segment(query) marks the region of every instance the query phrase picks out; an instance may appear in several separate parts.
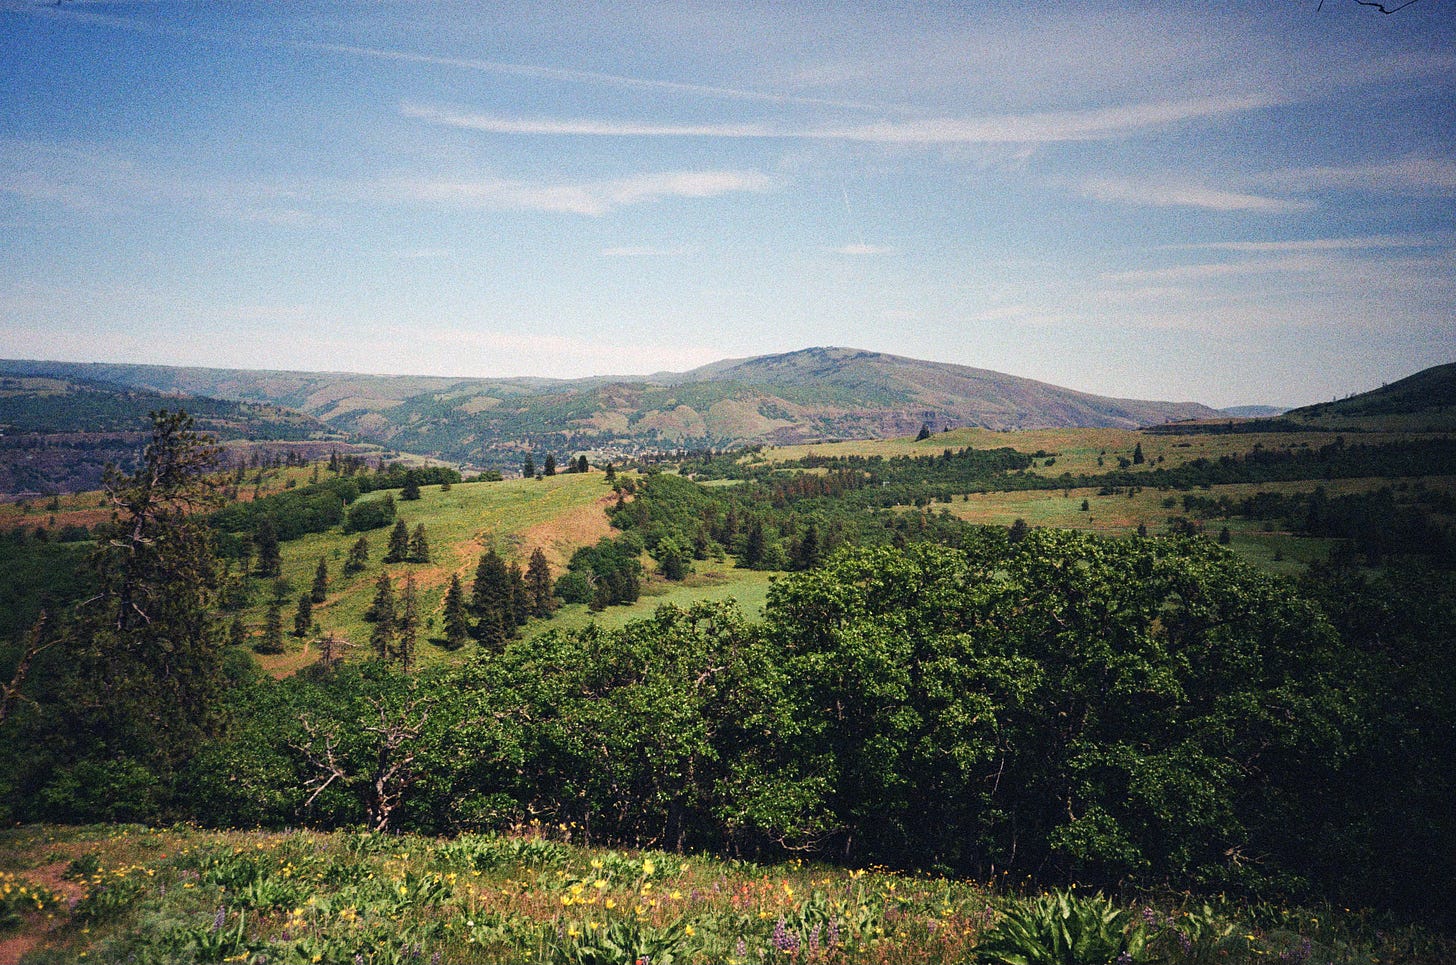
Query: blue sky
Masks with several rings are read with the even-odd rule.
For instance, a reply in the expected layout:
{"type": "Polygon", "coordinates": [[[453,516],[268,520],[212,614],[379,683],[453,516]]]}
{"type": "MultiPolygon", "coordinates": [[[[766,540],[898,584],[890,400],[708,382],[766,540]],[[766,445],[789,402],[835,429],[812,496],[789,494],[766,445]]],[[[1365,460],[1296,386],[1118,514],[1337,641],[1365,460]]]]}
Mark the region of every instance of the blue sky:
{"type": "Polygon", "coordinates": [[[816,345],[845,345],[989,368],[1102,394],[1229,404],[1302,404],[1359,391],[1456,358],[1456,1],[1423,0],[1389,16],[1349,0],[1116,4],[584,3],[328,2],[0,2],[0,357],[473,376],[637,374],[816,345]]]}

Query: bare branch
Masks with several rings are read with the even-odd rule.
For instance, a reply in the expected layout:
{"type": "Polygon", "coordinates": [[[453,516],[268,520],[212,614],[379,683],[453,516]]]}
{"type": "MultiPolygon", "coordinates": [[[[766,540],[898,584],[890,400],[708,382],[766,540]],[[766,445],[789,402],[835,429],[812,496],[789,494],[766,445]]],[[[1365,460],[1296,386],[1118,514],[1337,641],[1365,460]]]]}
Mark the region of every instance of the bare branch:
{"type": "Polygon", "coordinates": [[[0,725],[7,719],[21,698],[23,686],[34,658],[54,644],[57,638],[45,639],[44,631],[49,616],[43,609],[29,632],[25,649],[22,654],[11,681],[0,693],[0,725]]]}

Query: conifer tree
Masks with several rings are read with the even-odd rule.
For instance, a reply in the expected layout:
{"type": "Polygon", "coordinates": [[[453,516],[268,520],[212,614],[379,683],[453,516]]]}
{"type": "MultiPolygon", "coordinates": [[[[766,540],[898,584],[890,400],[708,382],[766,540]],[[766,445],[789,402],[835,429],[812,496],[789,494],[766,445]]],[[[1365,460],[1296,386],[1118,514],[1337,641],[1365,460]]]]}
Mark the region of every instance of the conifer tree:
{"type": "Polygon", "coordinates": [[[590,468],[586,454],[581,454],[578,458],[576,464],[576,473],[585,473],[589,472],[590,468]]]}
{"type": "Polygon", "coordinates": [[[493,548],[483,554],[478,565],[472,593],[471,608],[477,620],[475,635],[482,645],[493,648],[502,646],[513,628],[513,593],[507,569],[503,560],[493,548]]]}
{"type": "Polygon", "coordinates": [[[280,575],[281,569],[280,543],[275,524],[271,517],[264,516],[258,521],[254,534],[253,541],[257,549],[257,574],[267,577],[280,575]]]}
{"type": "Polygon", "coordinates": [[[370,638],[370,643],[376,657],[381,660],[386,660],[391,656],[396,626],[396,614],[393,587],[387,573],[381,573],[376,585],[376,594],[365,619],[372,619],[374,624],[370,638]]]}
{"type": "Polygon", "coordinates": [[[407,557],[408,561],[414,563],[428,563],[431,559],[431,555],[424,524],[420,523],[416,526],[410,539],[407,557]]]}
{"type": "Polygon", "coordinates": [[[345,562],[343,570],[346,575],[351,575],[362,571],[366,568],[369,557],[369,547],[367,538],[361,535],[351,548],[345,562]]]}
{"type": "Polygon", "coordinates": [[[470,635],[469,619],[465,604],[464,592],[458,575],[453,575],[445,597],[443,618],[446,649],[457,650],[464,646],[470,635]]]}
{"type": "Polygon", "coordinates": [[[228,644],[231,647],[240,647],[246,644],[246,631],[240,616],[235,616],[232,621],[229,627],[228,644]]]}
{"type": "Polygon", "coordinates": [[[608,483],[615,481],[617,475],[615,467],[610,463],[608,463],[605,468],[605,478],[608,483]]]}
{"type": "Polygon", "coordinates": [[[413,662],[419,623],[419,609],[417,589],[413,573],[407,575],[401,596],[399,617],[396,622],[396,632],[392,654],[403,670],[408,671],[413,662]]]}
{"type": "Polygon", "coordinates": [[[548,453],[545,458],[543,469],[543,475],[548,477],[556,474],[557,467],[555,458],[553,454],[548,453]]]}
{"type": "Polygon", "coordinates": [[[549,566],[542,550],[538,547],[533,551],[526,570],[525,579],[531,615],[540,618],[550,617],[555,605],[555,599],[552,592],[552,582],[549,566]]]}
{"type": "Polygon", "coordinates": [[[513,638],[518,635],[517,627],[525,624],[529,618],[530,604],[523,573],[518,563],[512,562],[507,566],[507,576],[510,589],[510,604],[508,616],[508,636],[513,638]]]}
{"type": "Polygon", "coordinates": [[[327,597],[328,583],[328,571],[326,558],[321,556],[318,561],[310,593],[310,599],[312,603],[323,603],[327,597]]]}
{"type": "Polygon", "coordinates": [[[1132,463],[1135,465],[1140,465],[1146,462],[1140,441],[1135,446],[1132,458],[1132,463]]]}
{"type": "Polygon", "coordinates": [[[411,470],[406,473],[404,483],[399,497],[403,501],[412,501],[421,499],[421,494],[416,471],[411,470]]]}
{"type": "Polygon", "coordinates": [[[532,454],[527,453],[524,458],[522,468],[523,477],[529,479],[534,477],[536,472],[534,460],[532,454]]]}
{"type": "Polygon", "coordinates": [[[395,563],[407,561],[409,554],[409,531],[404,519],[398,519],[391,533],[386,553],[383,559],[384,563],[395,563]]]}
{"type": "Polygon", "coordinates": [[[255,645],[254,650],[261,654],[276,654],[283,653],[281,606],[277,601],[272,601],[266,611],[263,636],[255,645]]]}
{"type": "Polygon", "coordinates": [[[293,620],[295,637],[302,638],[306,636],[313,622],[312,613],[312,599],[309,593],[300,594],[293,620]]]}

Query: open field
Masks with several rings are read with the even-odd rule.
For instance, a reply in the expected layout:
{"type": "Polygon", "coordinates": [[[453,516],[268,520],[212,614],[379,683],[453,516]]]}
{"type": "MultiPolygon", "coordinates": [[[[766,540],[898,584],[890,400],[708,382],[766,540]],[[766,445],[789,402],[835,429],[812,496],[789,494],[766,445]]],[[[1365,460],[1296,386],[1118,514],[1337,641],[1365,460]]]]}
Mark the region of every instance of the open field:
{"type": "Polygon", "coordinates": [[[631,621],[646,618],[659,606],[670,604],[685,608],[696,602],[734,599],[748,619],[760,618],[767,601],[768,590],[779,574],[737,568],[730,562],[694,561],[695,571],[680,583],[670,583],[659,578],[651,578],[644,581],[642,596],[631,606],[613,606],[593,614],[585,604],[574,604],[560,608],[550,621],[534,621],[526,631],[533,634],[553,629],[574,630],[593,622],[607,629],[620,629],[631,621]]]}
{"type": "MultiPolygon", "coordinates": [[[[307,535],[281,545],[282,575],[292,588],[283,608],[284,631],[291,629],[291,616],[299,594],[309,590],[319,558],[326,559],[330,580],[328,598],[312,610],[321,633],[332,633],[349,641],[357,650],[367,645],[371,625],[363,617],[373,597],[379,573],[387,568],[398,594],[407,576],[415,576],[423,621],[417,655],[424,664],[446,657],[443,651],[427,642],[439,633],[439,617],[451,575],[458,574],[468,593],[479,557],[489,546],[524,566],[534,548],[542,548],[558,574],[573,550],[611,533],[605,510],[616,499],[600,473],[558,475],[547,479],[454,484],[447,492],[436,486],[422,487],[420,501],[397,501],[398,515],[411,529],[423,523],[431,550],[430,564],[383,564],[390,528],[368,532],[370,563],[363,572],[344,578],[343,562],[359,534],[344,534],[337,530],[307,535]]],[[[260,664],[274,675],[292,672],[318,658],[316,651],[285,631],[285,654],[259,657],[260,664]]],[[[250,632],[261,632],[271,590],[260,580],[242,617],[250,632]]],[[[361,496],[361,500],[384,498],[383,491],[361,496]]]]}
{"type": "MultiPolygon", "coordinates": [[[[1000,934],[997,925],[1037,907],[1021,881],[976,882],[792,863],[767,865],[654,851],[613,850],[570,843],[581,829],[526,827],[507,835],[468,835],[452,839],[352,833],[206,831],[115,825],[91,828],[23,827],[0,831],[0,876],[5,884],[0,960],[35,965],[97,961],[296,963],[517,962],[561,963],[706,962],[930,963],[967,961],[1000,934]]],[[[1267,960],[1378,961],[1395,965],[1449,961],[1450,945],[1431,934],[1325,908],[1201,906],[1196,898],[1150,901],[1114,910],[1098,896],[1072,892],[1059,899],[1076,907],[1103,907],[1116,915],[1102,932],[1117,948],[1136,935],[1141,961],[1160,960],[1158,948],[1233,964],[1267,960]]]]}

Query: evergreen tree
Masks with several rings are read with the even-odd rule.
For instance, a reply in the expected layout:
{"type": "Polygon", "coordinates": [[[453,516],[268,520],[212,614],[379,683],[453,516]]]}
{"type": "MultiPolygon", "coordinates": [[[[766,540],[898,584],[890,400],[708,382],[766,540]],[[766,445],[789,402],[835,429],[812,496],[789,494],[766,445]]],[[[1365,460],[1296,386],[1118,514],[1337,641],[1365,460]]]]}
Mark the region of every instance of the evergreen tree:
{"type": "Polygon", "coordinates": [[[445,597],[443,618],[446,649],[457,650],[464,646],[470,635],[469,617],[465,605],[464,592],[458,575],[452,575],[450,584],[445,597]]]}
{"type": "Polygon", "coordinates": [[[524,458],[523,462],[522,471],[523,477],[529,479],[534,477],[536,472],[534,460],[531,454],[527,453],[524,458]]]}
{"type": "Polygon", "coordinates": [[[362,571],[366,568],[369,557],[369,545],[366,537],[361,535],[351,548],[345,562],[343,570],[346,575],[351,575],[362,571]]]}
{"type": "Polygon", "coordinates": [[[605,468],[605,478],[608,483],[615,481],[617,475],[615,467],[610,463],[608,463],[605,468]]]}
{"type": "Polygon", "coordinates": [[[391,533],[386,554],[382,561],[386,563],[395,563],[407,561],[409,554],[409,531],[404,519],[398,519],[391,533]]]}
{"type": "Polygon", "coordinates": [[[526,570],[525,579],[531,614],[539,618],[549,617],[554,609],[554,597],[552,591],[552,582],[549,566],[542,550],[538,547],[533,551],[526,570]]]}
{"type": "Polygon", "coordinates": [[[590,468],[586,454],[580,454],[576,463],[576,473],[585,473],[589,472],[590,468]]]}
{"type": "Polygon", "coordinates": [[[931,436],[931,431],[928,423],[923,423],[916,437],[916,441],[923,441],[929,439],[931,436]]]}
{"type": "Polygon", "coordinates": [[[283,652],[281,606],[277,601],[270,603],[265,615],[264,631],[262,637],[254,646],[255,651],[261,654],[278,654],[283,652]]]}
{"type": "Polygon", "coordinates": [[[511,592],[510,597],[509,624],[508,635],[513,638],[518,635],[517,627],[525,624],[529,619],[530,603],[523,572],[517,563],[513,562],[507,566],[507,576],[511,592]]]}
{"type": "Polygon", "coordinates": [[[543,476],[555,476],[557,467],[555,458],[553,454],[548,453],[545,458],[543,469],[543,476]]]}
{"type": "Polygon", "coordinates": [[[410,563],[427,563],[431,561],[431,555],[424,524],[420,523],[416,526],[410,539],[407,558],[410,563]]]}
{"type": "Polygon", "coordinates": [[[377,659],[386,660],[391,656],[396,626],[396,614],[393,587],[387,573],[381,573],[376,585],[376,595],[365,618],[374,622],[369,642],[377,659]]]}
{"type": "Polygon", "coordinates": [[[478,565],[472,593],[471,608],[477,620],[475,635],[482,645],[491,648],[501,648],[512,631],[514,623],[513,604],[513,592],[505,562],[493,548],[483,554],[478,565]]]}
{"type": "Polygon", "coordinates": [[[257,549],[257,574],[267,577],[276,577],[281,571],[280,543],[275,524],[271,517],[265,515],[259,519],[252,539],[257,549]]]}
{"type": "Polygon", "coordinates": [[[403,486],[401,490],[400,497],[401,501],[412,501],[421,499],[421,494],[416,471],[412,470],[406,473],[403,486]]]}
{"type": "Polygon", "coordinates": [[[822,554],[822,547],[816,522],[812,520],[807,523],[803,533],[795,549],[793,564],[796,569],[805,570],[812,569],[819,564],[822,554]]]}
{"type": "Polygon", "coordinates": [[[301,639],[307,635],[313,621],[312,614],[312,599],[310,594],[304,593],[299,596],[297,608],[293,617],[294,636],[301,639]]]}
{"type": "Polygon", "coordinates": [[[1135,465],[1140,465],[1146,462],[1140,441],[1135,446],[1132,458],[1132,463],[1135,465]]]}
{"type": "Polygon", "coordinates": [[[328,571],[326,558],[321,556],[318,561],[311,590],[310,597],[312,603],[323,603],[327,597],[328,583],[328,571]]]}
{"type": "Polygon", "coordinates": [[[406,576],[400,602],[400,610],[396,625],[396,633],[392,652],[392,656],[406,672],[411,668],[414,656],[419,623],[419,610],[417,589],[413,573],[406,576]]]}
{"type": "Polygon", "coordinates": [[[228,646],[233,647],[241,647],[245,645],[246,641],[246,631],[240,616],[235,615],[229,627],[228,640],[228,646]]]}
{"type": "Polygon", "coordinates": [[[688,564],[683,552],[675,541],[668,539],[660,541],[655,552],[660,571],[666,580],[675,581],[680,581],[685,578],[689,570],[688,564]]]}

